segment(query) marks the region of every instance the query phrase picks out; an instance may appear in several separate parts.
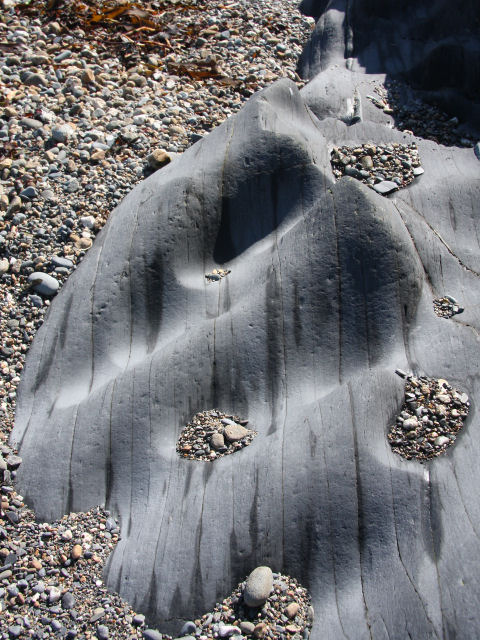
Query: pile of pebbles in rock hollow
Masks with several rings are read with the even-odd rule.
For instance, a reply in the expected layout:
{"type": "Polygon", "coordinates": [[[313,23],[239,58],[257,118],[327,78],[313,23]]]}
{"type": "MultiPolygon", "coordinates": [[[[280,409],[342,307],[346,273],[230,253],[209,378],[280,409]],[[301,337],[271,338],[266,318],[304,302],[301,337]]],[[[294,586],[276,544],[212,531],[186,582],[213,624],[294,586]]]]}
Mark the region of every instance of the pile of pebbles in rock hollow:
{"type": "Polygon", "coordinates": [[[431,378],[424,376],[416,377],[397,370],[398,374],[402,377],[406,376],[405,391],[405,400],[402,410],[388,434],[388,439],[393,451],[408,459],[427,460],[445,453],[446,449],[455,443],[457,434],[461,429],[468,414],[470,404],[467,394],[458,391],[449,384],[446,380],[431,378]]]}
{"type": "Polygon", "coordinates": [[[434,309],[437,316],[448,319],[455,315],[463,313],[464,308],[459,305],[455,298],[451,296],[447,295],[445,297],[434,299],[433,303],[434,309]]]}
{"type": "Polygon", "coordinates": [[[181,457],[198,460],[211,461],[223,456],[231,454],[249,445],[257,433],[253,430],[245,428],[249,420],[242,420],[236,416],[223,413],[216,409],[197,413],[183,429],[177,442],[177,451],[181,457]]]}
{"type": "Polygon", "coordinates": [[[230,273],[231,273],[231,270],[225,269],[213,269],[211,273],[206,274],[205,277],[206,278],[208,282],[213,282],[218,281],[225,277],[230,273]]]}
{"type": "Polygon", "coordinates": [[[257,567],[244,582],[240,583],[230,596],[217,605],[212,613],[206,614],[200,619],[186,623],[180,632],[186,639],[196,637],[201,640],[213,638],[251,638],[275,640],[304,640],[308,638],[313,621],[314,614],[309,594],[306,589],[299,585],[296,580],[288,576],[272,572],[269,567],[257,567]]]}
{"type": "Polygon", "coordinates": [[[331,162],[334,175],[338,179],[345,175],[358,179],[380,193],[385,195],[399,188],[405,187],[424,171],[420,164],[416,143],[411,143],[407,145],[399,143],[377,144],[368,143],[355,147],[344,146],[331,150],[331,162]]]}

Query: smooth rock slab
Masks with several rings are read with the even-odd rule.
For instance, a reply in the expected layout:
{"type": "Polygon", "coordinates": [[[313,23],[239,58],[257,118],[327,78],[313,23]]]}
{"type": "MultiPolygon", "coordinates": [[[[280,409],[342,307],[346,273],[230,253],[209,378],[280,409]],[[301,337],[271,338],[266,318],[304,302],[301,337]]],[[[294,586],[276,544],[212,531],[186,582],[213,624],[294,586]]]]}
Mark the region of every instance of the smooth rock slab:
{"type": "Polygon", "coordinates": [[[244,600],[246,605],[252,607],[258,607],[263,605],[269,596],[273,586],[273,576],[272,571],[269,567],[263,566],[259,566],[248,576],[243,595],[244,600]]]}

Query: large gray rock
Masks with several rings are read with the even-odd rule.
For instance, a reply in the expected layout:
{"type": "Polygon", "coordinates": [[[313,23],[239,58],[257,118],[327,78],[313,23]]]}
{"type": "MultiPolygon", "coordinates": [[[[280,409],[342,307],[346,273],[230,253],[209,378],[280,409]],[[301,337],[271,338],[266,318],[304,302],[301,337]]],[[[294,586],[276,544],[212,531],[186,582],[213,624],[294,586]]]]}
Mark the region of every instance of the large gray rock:
{"type": "MultiPolygon", "coordinates": [[[[20,442],[23,463],[18,470],[19,487],[41,520],[104,503],[120,520],[123,533],[106,569],[106,581],[167,633],[210,609],[259,564],[293,575],[310,590],[316,615],[311,638],[476,638],[480,633],[478,602],[480,596],[479,419],[474,407],[479,399],[480,271],[477,203],[480,189],[478,161],[472,149],[444,148],[431,141],[417,140],[425,175],[408,187],[385,198],[351,177],[334,183],[328,150],[346,143],[411,141],[365,109],[362,122],[345,118],[345,99],[315,102],[311,87],[331,84],[334,70],[330,67],[301,92],[286,79],[255,95],[241,112],[133,190],[111,216],[90,252],[58,295],[29,352],[19,394],[14,439],[20,442]],[[467,425],[447,455],[423,466],[392,454],[385,433],[403,401],[403,381],[393,373],[396,367],[446,378],[470,396],[473,407],[467,425]],[[249,419],[258,434],[250,446],[210,464],[180,459],[174,450],[181,428],[196,412],[214,407],[249,419]],[[466,312],[450,321],[436,317],[431,300],[447,291],[459,299],[466,312]],[[232,270],[220,287],[207,285],[204,274],[219,266],[232,270]]],[[[361,72],[342,68],[337,90],[351,96],[361,72]]],[[[387,18],[394,2],[383,2],[387,18]]]]}
{"type": "Polygon", "coordinates": [[[246,605],[250,607],[258,607],[263,605],[269,596],[273,586],[273,576],[272,571],[269,567],[261,566],[253,570],[251,574],[247,578],[243,594],[243,597],[246,605]]]}
{"type": "Polygon", "coordinates": [[[475,0],[462,0],[458,8],[449,0],[302,0],[303,11],[316,18],[317,23],[310,42],[305,49],[300,62],[301,74],[310,79],[336,65],[343,68],[347,59],[350,70],[371,74],[385,73],[391,76],[401,75],[417,88],[443,103],[448,110],[455,109],[457,113],[474,120],[480,126],[479,88],[480,83],[480,4],[475,0]]]}

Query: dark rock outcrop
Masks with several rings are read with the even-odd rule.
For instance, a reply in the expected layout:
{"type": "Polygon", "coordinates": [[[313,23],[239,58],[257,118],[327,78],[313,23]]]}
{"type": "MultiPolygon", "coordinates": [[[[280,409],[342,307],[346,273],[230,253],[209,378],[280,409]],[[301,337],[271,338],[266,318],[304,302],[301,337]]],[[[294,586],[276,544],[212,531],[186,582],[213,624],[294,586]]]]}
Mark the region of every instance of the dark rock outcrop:
{"type": "MultiPolygon", "coordinates": [[[[182,622],[210,609],[256,566],[266,565],[295,577],[311,592],[316,615],[311,638],[433,638],[476,637],[480,631],[479,600],[480,444],[478,429],[480,314],[478,208],[480,165],[472,149],[446,148],[429,141],[417,140],[425,175],[387,199],[350,177],[334,182],[329,153],[333,145],[409,141],[413,138],[385,126],[373,106],[351,127],[343,121],[350,88],[370,78],[344,68],[335,93],[334,70],[326,69],[301,92],[285,79],[254,96],[241,112],[133,190],[112,215],[88,255],[54,301],[31,349],[20,390],[14,437],[21,444],[20,488],[41,519],[105,503],[121,519],[122,537],[109,562],[106,581],[166,631],[178,632],[182,622]],[[447,455],[423,466],[393,455],[385,435],[403,400],[403,382],[393,373],[396,367],[447,379],[469,394],[472,406],[466,426],[447,455]],[[211,463],[179,459],[174,448],[182,428],[195,413],[213,407],[251,419],[258,434],[249,447],[211,463]],[[466,310],[448,321],[435,315],[432,301],[446,293],[457,296],[466,310]],[[205,275],[218,265],[232,272],[215,284],[206,282],[205,275]],[[329,85],[331,100],[315,91],[329,85]]],[[[381,4],[367,3],[375,15],[381,4]]],[[[377,16],[388,25],[390,14],[377,16]]]]}

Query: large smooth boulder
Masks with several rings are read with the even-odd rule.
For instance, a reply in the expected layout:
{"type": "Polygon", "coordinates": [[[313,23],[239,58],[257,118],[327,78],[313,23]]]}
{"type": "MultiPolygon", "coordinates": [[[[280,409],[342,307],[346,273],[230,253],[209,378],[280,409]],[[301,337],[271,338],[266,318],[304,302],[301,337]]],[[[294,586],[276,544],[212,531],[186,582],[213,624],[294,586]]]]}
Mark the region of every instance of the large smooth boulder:
{"type": "Polygon", "coordinates": [[[19,393],[14,439],[20,443],[23,462],[18,471],[19,489],[44,520],[103,503],[119,517],[123,534],[106,568],[106,582],[163,629],[177,634],[183,623],[210,609],[259,564],[293,576],[309,589],[316,614],[311,638],[473,638],[479,635],[480,512],[477,487],[480,483],[478,428],[480,307],[478,212],[480,164],[472,149],[447,148],[425,140],[417,140],[424,176],[386,198],[348,176],[335,183],[329,162],[333,145],[408,141],[412,138],[365,116],[354,124],[343,121],[344,102],[318,103],[314,115],[311,86],[299,93],[293,82],[284,79],[254,96],[238,114],[134,189],[113,213],[87,256],[56,297],[30,351],[19,393]],[[393,454],[385,436],[403,401],[403,382],[394,372],[396,367],[445,378],[469,396],[473,407],[465,428],[447,455],[424,466],[393,454]],[[211,463],[181,459],[174,448],[181,429],[196,412],[214,408],[246,418],[258,434],[248,447],[211,463]],[[458,298],[466,312],[447,321],[434,315],[432,300],[445,292],[458,298]],[[231,270],[227,278],[208,284],[204,275],[219,267],[231,270]]]}

